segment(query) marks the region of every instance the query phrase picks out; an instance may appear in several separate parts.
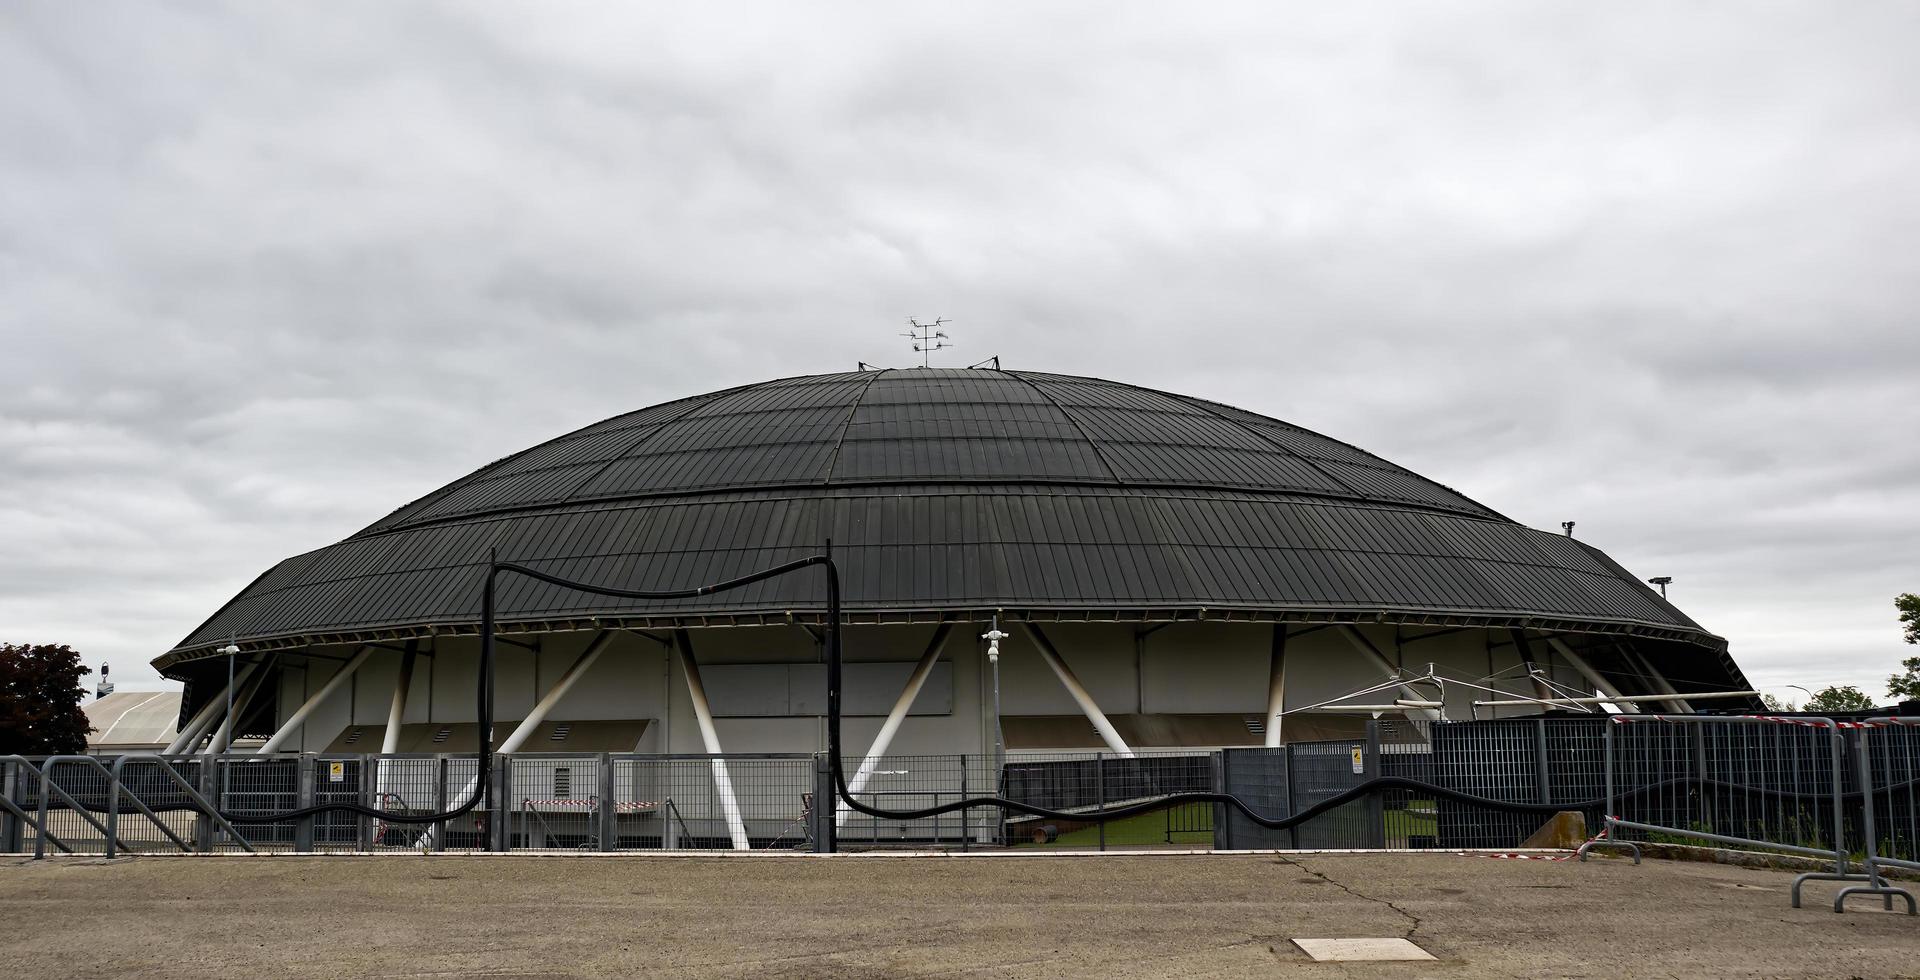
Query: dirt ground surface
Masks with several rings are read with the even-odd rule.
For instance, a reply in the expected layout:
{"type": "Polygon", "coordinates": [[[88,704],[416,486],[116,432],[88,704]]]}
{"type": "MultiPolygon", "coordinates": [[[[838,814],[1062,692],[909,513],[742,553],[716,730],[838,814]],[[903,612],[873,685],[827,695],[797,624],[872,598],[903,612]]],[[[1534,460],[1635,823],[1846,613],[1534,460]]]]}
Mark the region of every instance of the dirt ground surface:
{"type": "Polygon", "coordinates": [[[0,857],[0,975],[11,977],[628,977],[1252,977],[1276,975],[1430,977],[1873,977],[1920,976],[1920,919],[1885,912],[1867,898],[1843,916],[1830,911],[1833,883],[1810,883],[1806,908],[1789,907],[1790,873],[1694,863],[1597,859],[1586,864],[1446,854],[1140,855],[1069,857],[484,857],[58,858],[40,862],[0,857]],[[1407,937],[1437,957],[1437,963],[1316,964],[1290,942],[1294,938],[1407,937]]]}

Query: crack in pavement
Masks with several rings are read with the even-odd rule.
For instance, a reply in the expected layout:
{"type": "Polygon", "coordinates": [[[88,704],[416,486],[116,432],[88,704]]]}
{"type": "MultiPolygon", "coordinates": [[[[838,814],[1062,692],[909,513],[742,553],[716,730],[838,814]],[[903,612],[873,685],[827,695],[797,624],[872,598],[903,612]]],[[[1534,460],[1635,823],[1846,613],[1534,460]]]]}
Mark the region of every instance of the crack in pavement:
{"type": "Polygon", "coordinates": [[[1402,938],[1411,941],[1424,923],[1421,918],[1391,901],[1362,893],[1322,872],[1314,869],[1299,861],[1282,855],[1275,855],[1277,863],[1292,866],[1340,889],[1347,894],[1364,901],[1381,904],[1408,920],[1412,923],[1402,938]]]}

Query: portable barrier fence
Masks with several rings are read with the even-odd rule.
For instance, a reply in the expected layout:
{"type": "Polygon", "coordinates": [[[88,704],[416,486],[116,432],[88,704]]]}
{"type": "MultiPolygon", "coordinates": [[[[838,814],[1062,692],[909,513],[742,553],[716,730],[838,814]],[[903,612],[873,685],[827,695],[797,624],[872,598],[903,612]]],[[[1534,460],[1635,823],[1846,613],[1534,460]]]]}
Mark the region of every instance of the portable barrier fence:
{"type": "Polygon", "coordinates": [[[1860,829],[1869,887],[1843,889],[1834,902],[1837,911],[1852,894],[1883,894],[1889,907],[1895,894],[1903,897],[1910,915],[1920,911],[1910,890],[1892,888],[1879,874],[1881,867],[1920,872],[1920,807],[1916,807],[1916,786],[1920,786],[1920,718],[1874,717],[1852,728],[1857,786],[1862,798],[1860,829]]]}
{"type": "MultiPolygon", "coordinates": [[[[1590,841],[1578,850],[1583,861],[1593,849],[1626,849],[1638,863],[1641,844],[1724,845],[1814,857],[1833,862],[1833,871],[1800,874],[1791,888],[1792,905],[1800,908],[1802,887],[1809,880],[1860,881],[1864,885],[1843,889],[1835,901],[1836,912],[1854,894],[1881,894],[1890,909],[1893,896],[1902,895],[1913,912],[1912,895],[1885,883],[1873,859],[1875,805],[1869,777],[1871,734],[1881,731],[1905,731],[1903,727],[1793,716],[1616,715],[1605,729],[1605,838],[1590,841]],[[1853,842],[1861,842],[1862,872],[1853,872],[1853,842]]],[[[1886,817],[1912,819],[1910,795],[1901,809],[1889,805],[1886,817]]],[[[1893,800],[1895,783],[1888,779],[1882,795],[1893,800]]]]}
{"type": "Polygon", "coordinates": [[[474,755],[314,754],[0,758],[0,852],[58,854],[261,852],[600,851],[1211,848],[1216,849],[1510,848],[1522,846],[1558,808],[1580,810],[1619,847],[1652,841],[1725,844],[1819,856],[1833,862],[1832,875],[1892,899],[1885,870],[1920,870],[1920,729],[1913,718],[1860,723],[1684,715],[1530,719],[1453,723],[1374,722],[1357,738],[1206,751],[1046,752],[893,756],[845,760],[855,799],[878,809],[912,810],[992,796],[1064,813],[1042,819],[996,805],[907,820],[874,817],[838,803],[825,757],[813,754],[676,755],[523,753],[497,756],[483,807],[434,823],[407,819],[451,811],[480,792],[474,755]],[[1380,777],[1398,777],[1431,787],[1379,786],[1283,829],[1267,830],[1227,805],[1171,799],[1195,791],[1235,795],[1263,814],[1288,817],[1335,800],[1380,777]],[[380,815],[331,810],[296,819],[268,820],[267,815],[333,803],[356,803],[380,815]],[[1143,804],[1145,812],[1102,822],[1098,810],[1143,804]]]}

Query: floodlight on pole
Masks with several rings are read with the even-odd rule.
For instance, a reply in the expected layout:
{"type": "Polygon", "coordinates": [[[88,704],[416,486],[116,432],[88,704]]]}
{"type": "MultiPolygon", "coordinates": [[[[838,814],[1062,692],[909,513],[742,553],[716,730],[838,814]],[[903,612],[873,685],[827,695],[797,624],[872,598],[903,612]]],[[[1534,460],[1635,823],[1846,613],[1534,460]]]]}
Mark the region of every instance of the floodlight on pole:
{"type": "Polygon", "coordinates": [[[1658,586],[1664,599],[1667,595],[1667,587],[1674,579],[1670,576],[1658,576],[1647,580],[1648,583],[1658,586]]]}
{"type": "MultiPolygon", "coordinates": [[[[234,708],[235,662],[239,649],[230,637],[230,643],[216,652],[226,655],[228,661],[227,682],[225,695],[226,703],[226,728],[230,741],[238,726],[233,716],[234,708]]],[[[219,746],[210,744],[210,750],[217,751],[219,746]]],[[[215,743],[219,739],[216,728],[215,743]]]]}

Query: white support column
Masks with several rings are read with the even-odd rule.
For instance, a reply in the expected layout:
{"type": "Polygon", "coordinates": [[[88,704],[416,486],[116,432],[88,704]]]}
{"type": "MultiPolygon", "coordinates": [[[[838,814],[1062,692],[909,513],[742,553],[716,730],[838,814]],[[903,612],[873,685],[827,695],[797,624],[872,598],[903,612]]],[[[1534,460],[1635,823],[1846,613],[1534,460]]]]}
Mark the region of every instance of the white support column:
{"type": "Polygon", "coordinates": [[[369,659],[375,648],[371,646],[363,646],[312,696],[303,704],[259,750],[259,754],[269,754],[278,750],[300,730],[308,716],[349,680],[358,669],[369,659]]]}
{"type": "Polygon", "coordinates": [[[1629,713],[1639,713],[1641,709],[1636,702],[1623,700],[1617,688],[1608,681],[1583,658],[1557,637],[1549,636],[1545,638],[1550,646],[1557,651],[1596,689],[1621,711],[1629,713]]]}
{"type": "MultiPolygon", "coordinates": [[[[1631,648],[1622,646],[1622,652],[1632,657],[1645,672],[1657,691],[1664,694],[1675,695],[1679,693],[1653,664],[1645,654],[1631,648]]],[[[1692,714],[1694,710],[1684,698],[1676,697],[1664,701],[1669,710],[1692,714]]]]}
{"type": "MultiPolygon", "coordinates": [[[[710,707],[690,643],[683,630],[675,630],[675,650],[679,655],[696,719],[700,728],[706,752],[718,757],[722,751],[710,707]]],[[[716,788],[730,833],[733,850],[747,850],[751,847],[725,761],[717,758],[710,761],[716,788]]]]}
{"type": "MultiPolygon", "coordinates": [[[[390,756],[398,752],[406,705],[410,692],[412,675],[416,664],[418,641],[409,641],[402,655],[395,681],[393,696],[381,748],[381,756],[390,756]]],[[[376,806],[384,808],[385,796],[392,790],[400,763],[382,759],[376,765],[376,806]]]]}
{"type": "MultiPolygon", "coordinates": [[[[849,795],[858,795],[864,788],[910,710],[913,703],[943,651],[945,643],[951,631],[951,624],[943,623],[937,628],[926,649],[906,683],[902,692],[849,782],[849,795]]],[[[853,812],[843,800],[837,804],[836,825],[843,826],[853,812]]]]}
{"type": "MultiPolygon", "coordinates": [[[[498,754],[508,754],[518,751],[532,735],[550,712],[607,647],[615,634],[611,631],[601,631],[595,638],[510,734],[494,751],[498,754]]],[[[478,790],[478,775],[468,781],[457,795],[448,798],[452,804],[464,803],[478,790]]],[[[508,812],[505,801],[492,801],[495,812],[503,815],[508,812]]],[[[433,831],[429,829],[426,840],[431,844],[433,831]]]]}
{"type": "MultiPolygon", "coordinates": [[[[1372,662],[1390,678],[1399,677],[1399,669],[1389,661],[1353,626],[1344,624],[1336,627],[1336,631],[1346,638],[1355,649],[1372,662]]],[[[1427,721],[1441,720],[1441,713],[1433,709],[1423,708],[1407,708],[1409,716],[1416,715],[1427,721]]],[[[1429,700],[1431,696],[1420,692],[1410,685],[1402,684],[1398,688],[1411,700],[1429,700]]]]}
{"type": "Polygon", "coordinates": [[[248,683],[236,685],[237,689],[231,711],[226,714],[218,728],[207,743],[206,754],[216,755],[226,751],[230,747],[238,717],[244,717],[252,702],[267,679],[268,674],[260,673],[248,683]]]}
{"type": "Polygon", "coordinates": [[[518,725],[496,751],[502,754],[509,754],[517,751],[527,742],[553,709],[607,648],[616,633],[603,630],[595,638],[518,725]]]}
{"type": "Polygon", "coordinates": [[[411,640],[402,656],[396,680],[386,728],[384,733],[381,752],[384,756],[397,753],[406,703],[410,693],[411,680],[417,657],[416,643],[411,640]]]}
{"type": "Polygon", "coordinates": [[[1275,623],[1270,658],[1269,696],[1264,741],[1265,747],[1278,747],[1283,744],[1282,733],[1285,705],[1285,661],[1288,626],[1284,623],[1275,623]]]}
{"type": "MultiPolygon", "coordinates": [[[[215,722],[225,705],[226,691],[224,687],[211,697],[163,751],[163,755],[171,756],[188,750],[195,746],[215,722]]],[[[256,661],[243,666],[235,679],[236,687],[250,679],[253,672],[262,665],[256,661]]]]}
{"type": "Polygon", "coordinates": [[[1037,650],[1068,692],[1074,699],[1110,749],[1120,756],[1130,758],[1135,755],[1100,708],[1041,630],[1035,625],[1024,621],[1020,624],[1034,642],[1037,650]]]}

